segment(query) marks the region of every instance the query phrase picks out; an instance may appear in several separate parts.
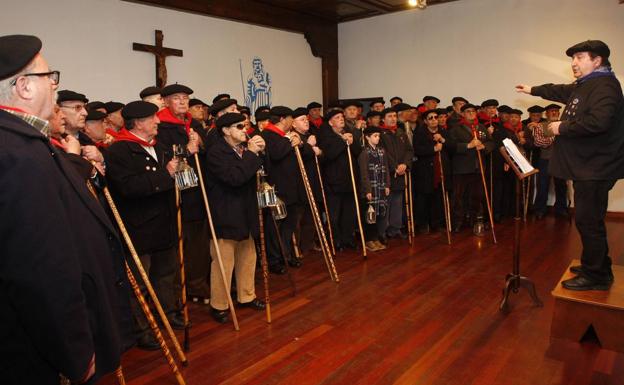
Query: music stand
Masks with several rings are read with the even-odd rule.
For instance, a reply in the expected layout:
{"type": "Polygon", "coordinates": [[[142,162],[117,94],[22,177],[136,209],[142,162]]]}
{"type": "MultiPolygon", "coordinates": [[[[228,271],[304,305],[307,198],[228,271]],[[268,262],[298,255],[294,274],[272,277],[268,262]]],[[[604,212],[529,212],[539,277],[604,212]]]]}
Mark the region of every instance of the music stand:
{"type": "MultiPolygon", "coordinates": [[[[510,292],[518,293],[520,287],[524,287],[528,290],[531,297],[536,306],[543,306],[542,302],[537,295],[534,284],[529,278],[525,277],[520,274],[520,245],[521,207],[520,199],[521,195],[521,181],[530,176],[539,172],[539,170],[534,168],[523,172],[518,164],[510,155],[506,147],[502,146],[500,151],[504,159],[514,172],[517,177],[516,181],[514,231],[513,262],[513,270],[511,274],[507,274],[505,279],[506,283],[503,292],[503,298],[499,307],[500,312],[506,313],[510,310],[508,304],[510,292]]],[[[517,150],[515,156],[522,156],[517,150]]]]}

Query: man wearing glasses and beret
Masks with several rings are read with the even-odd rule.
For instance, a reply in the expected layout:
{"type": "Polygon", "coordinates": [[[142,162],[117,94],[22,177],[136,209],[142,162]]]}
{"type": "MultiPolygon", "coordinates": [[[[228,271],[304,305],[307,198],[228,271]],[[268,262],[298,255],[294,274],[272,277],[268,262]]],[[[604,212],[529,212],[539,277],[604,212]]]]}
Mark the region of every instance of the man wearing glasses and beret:
{"type": "Polygon", "coordinates": [[[608,205],[608,194],[617,180],[624,177],[624,100],[621,87],[609,63],[610,48],[603,42],[598,40],[587,40],[571,47],[565,52],[572,60],[571,66],[576,81],[570,84],[531,86],[521,84],[516,86],[516,91],[567,104],[560,120],[546,123],[546,134],[555,137],[548,169],[553,177],[573,180],[576,227],[580,234],[583,247],[580,266],[573,266],[570,270],[578,276],[562,282],[563,287],[572,290],[608,290],[613,281],[605,224],[604,220],[608,205]]]}
{"type": "Polygon", "coordinates": [[[0,37],[0,185],[0,232],[2,239],[0,246],[0,340],[0,377],[5,384],[59,385],[60,375],[75,383],[95,383],[97,379],[119,367],[121,354],[126,347],[130,319],[127,302],[128,295],[121,242],[105,212],[88,190],[84,180],[50,142],[48,119],[52,117],[59,73],[49,69],[47,62],[40,54],[42,43],[36,36],[13,35],[0,37]]]}

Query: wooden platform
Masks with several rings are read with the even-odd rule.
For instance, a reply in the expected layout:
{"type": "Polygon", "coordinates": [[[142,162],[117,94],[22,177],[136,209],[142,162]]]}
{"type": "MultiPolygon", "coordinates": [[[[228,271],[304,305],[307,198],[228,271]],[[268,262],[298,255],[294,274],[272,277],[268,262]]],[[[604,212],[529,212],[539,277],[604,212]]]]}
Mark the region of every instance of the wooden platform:
{"type": "MultiPolygon", "coordinates": [[[[624,352],[624,266],[612,265],[615,280],[609,291],[574,291],[563,288],[560,283],[575,276],[567,269],[552,292],[555,299],[555,304],[551,329],[551,338],[568,340],[577,342],[581,340],[590,327],[593,327],[595,333],[603,348],[620,352],[624,352]]],[[[580,260],[573,260],[569,266],[580,265],[580,260]]]]}
{"type": "MultiPolygon", "coordinates": [[[[525,289],[510,297],[510,314],[504,315],[498,309],[505,277],[512,267],[513,221],[507,220],[496,226],[498,245],[493,245],[489,236],[477,238],[468,230],[453,236],[453,246],[446,245],[444,234],[417,235],[411,248],[406,241],[392,240],[389,250],[369,254],[367,262],[354,252],[339,254],[335,260],[341,283],[332,283],[320,254],[305,255],[303,268],[292,270],[299,294],[293,298],[287,277],[270,275],[273,323],[266,324],[264,313],[246,309],[237,310],[241,331],[235,332],[231,324],[219,325],[211,319],[206,306],[191,304],[189,313],[193,322],[188,367],[181,369],[188,385],[234,384],[239,385],[388,385],[395,384],[418,385],[624,385],[624,354],[600,348],[597,344],[549,339],[555,297],[548,295],[572,260],[580,255],[580,241],[576,229],[565,220],[549,216],[536,222],[531,218],[522,228],[521,273],[534,281],[544,307],[535,307],[525,289]]],[[[122,361],[128,385],[176,385],[175,381],[160,353],[133,349],[125,354],[122,361]]],[[[608,220],[607,225],[611,255],[616,264],[624,264],[624,222],[608,220]]],[[[107,377],[99,385],[116,385],[114,378],[107,377]]],[[[262,279],[257,275],[257,292],[262,294],[262,279]]]]}

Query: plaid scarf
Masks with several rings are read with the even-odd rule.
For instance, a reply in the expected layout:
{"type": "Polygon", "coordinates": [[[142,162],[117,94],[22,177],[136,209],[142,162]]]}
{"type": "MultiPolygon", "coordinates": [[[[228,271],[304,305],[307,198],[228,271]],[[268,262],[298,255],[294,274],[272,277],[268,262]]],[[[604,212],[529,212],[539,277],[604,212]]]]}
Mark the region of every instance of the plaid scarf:
{"type": "Polygon", "coordinates": [[[49,137],[50,129],[48,121],[27,113],[20,109],[0,105],[0,109],[5,110],[5,111],[18,117],[24,121],[32,126],[43,134],[44,136],[49,137]]]}
{"type": "Polygon", "coordinates": [[[384,216],[387,208],[387,199],[385,193],[386,183],[388,171],[384,163],[385,153],[383,149],[379,147],[373,148],[370,146],[366,146],[366,149],[368,157],[368,174],[371,187],[372,199],[368,203],[374,206],[377,215],[384,216]]]}

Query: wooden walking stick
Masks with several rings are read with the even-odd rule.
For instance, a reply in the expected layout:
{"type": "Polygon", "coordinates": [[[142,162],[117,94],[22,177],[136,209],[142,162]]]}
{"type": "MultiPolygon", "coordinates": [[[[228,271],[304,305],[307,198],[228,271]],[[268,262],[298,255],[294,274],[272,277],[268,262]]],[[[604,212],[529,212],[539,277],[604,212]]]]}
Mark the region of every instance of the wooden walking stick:
{"type": "Polygon", "coordinates": [[[315,155],[315,159],[316,167],[322,195],[328,230],[331,246],[332,254],[334,255],[336,254],[333,234],[333,230],[331,224],[329,212],[325,193],[324,188],[321,172],[319,163],[318,156],[315,155]]]}
{"type": "Polygon", "coordinates": [[[177,225],[178,247],[179,266],[180,272],[181,296],[181,302],[185,327],[184,328],[184,339],[183,343],[184,351],[187,352],[190,350],[190,343],[189,332],[190,326],[187,297],[185,269],[184,256],[184,244],[182,227],[181,200],[181,194],[177,184],[175,187],[175,194],[177,214],[177,225]]]}
{"type": "MultiPolygon", "coordinates": [[[[496,245],[497,242],[495,233],[494,224],[491,205],[484,171],[483,166],[481,153],[479,149],[475,147],[477,153],[479,165],[480,172],[484,190],[488,212],[490,222],[493,241],[496,245]]],[[[477,135],[477,131],[474,129],[472,129],[474,139],[478,140],[477,135]]]]}
{"type": "MultiPolygon", "coordinates": [[[[161,332],[142,293],[130,268],[126,261],[125,265],[128,278],[131,286],[139,304],[145,314],[151,329],[155,336],[165,357],[165,359],[177,380],[179,385],[185,385],[185,382],[169,350],[161,332]]],[[[128,237],[127,242],[130,242],[127,246],[131,247],[131,242],[128,237]]],[[[121,367],[117,370],[120,371],[121,367]]],[[[119,377],[116,372],[117,377],[119,377]]]]}
{"type": "Polygon", "coordinates": [[[296,258],[298,259],[302,259],[301,251],[300,251],[298,243],[297,235],[293,231],[292,238],[293,250],[296,258]]]}
{"type": "Polygon", "coordinates": [[[226,277],[226,276],[220,249],[217,238],[213,222],[208,200],[198,155],[196,152],[194,156],[197,168],[197,172],[199,180],[205,207],[212,236],[212,240],[214,244],[216,253],[217,260],[224,286],[229,309],[231,314],[235,330],[240,330],[233,303],[230,293],[230,286],[226,277]]]}
{"type": "Polygon", "coordinates": [[[117,380],[118,385],[126,385],[125,379],[123,373],[122,367],[120,365],[115,371],[115,376],[117,380]]]}
{"type": "Polygon", "coordinates": [[[404,182],[405,186],[404,189],[406,217],[407,226],[408,240],[409,244],[412,245],[412,234],[410,220],[409,212],[410,210],[409,204],[408,189],[408,184],[407,171],[404,175],[404,182]]]}
{"type": "Polygon", "coordinates": [[[351,152],[349,144],[347,144],[347,152],[351,179],[353,191],[356,210],[357,219],[360,235],[362,246],[362,250],[364,259],[367,259],[367,254],[365,242],[365,238],[362,224],[360,214],[360,210],[355,179],[353,167],[352,158],[351,152]]]}
{"type": "MultiPolygon", "coordinates": [[[[269,277],[266,249],[266,242],[265,238],[264,225],[263,208],[258,207],[259,224],[260,242],[261,260],[261,264],[263,279],[265,299],[266,308],[265,306],[267,323],[272,323],[271,314],[270,303],[269,288],[268,275],[269,277]]],[[[261,180],[262,168],[256,172],[257,189],[260,190],[261,188],[261,180]]]]}
{"type": "Polygon", "coordinates": [[[412,182],[411,171],[406,171],[408,180],[408,184],[409,204],[410,209],[409,214],[409,221],[410,219],[412,237],[415,237],[415,226],[413,210],[413,194],[412,187],[413,189],[412,182]]]}
{"type": "Polygon", "coordinates": [[[441,177],[442,195],[444,209],[445,221],[446,232],[447,238],[447,242],[450,246],[451,242],[451,229],[450,212],[450,208],[446,191],[444,170],[442,162],[441,150],[438,153],[441,177]]]}
{"type": "MultiPolygon", "coordinates": [[[[137,269],[143,281],[156,309],[181,361],[184,366],[188,365],[188,362],[166,316],[158,298],[150,282],[147,274],[134,247],[120,215],[109,191],[108,187],[104,187],[103,192],[124,239],[124,240],[135,263],[137,269]]],[[[127,273],[129,269],[127,265],[127,273]]]]}
{"type": "Polygon", "coordinates": [[[295,153],[304,185],[314,222],[324,258],[329,271],[330,277],[334,282],[339,282],[339,278],[335,266],[333,259],[332,252],[330,249],[324,230],[321,218],[307,174],[299,148],[295,146],[295,153]]]}
{"type": "MultiPolygon", "coordinates": [[[[535,173],[527,178],[526,188],[526,192],[524,197],[523,208],[523,222],[526,222],[527,214],[528,210],[528,206],[530,198],[530,193],[531,179],[534,177],[535,173]]],[[[529,155],[529,163],[532,164],[533,150],[529,155]]],[[[524,188],[524,183],[523,186],[524,188]]]]}

